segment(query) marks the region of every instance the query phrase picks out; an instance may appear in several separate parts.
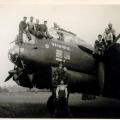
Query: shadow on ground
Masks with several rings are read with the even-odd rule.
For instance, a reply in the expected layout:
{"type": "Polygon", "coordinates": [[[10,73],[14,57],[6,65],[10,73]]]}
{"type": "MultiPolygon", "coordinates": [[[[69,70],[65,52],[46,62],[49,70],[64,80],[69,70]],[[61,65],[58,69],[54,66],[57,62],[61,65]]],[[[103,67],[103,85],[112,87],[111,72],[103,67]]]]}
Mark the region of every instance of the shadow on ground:
{"type": "MultiPolygon", "coordinates": [[[[23,92],[25,93],[1,93],[0,96],[0,118],[50,118],[50,115],[47,109],[47,108],[46,104],[48,99],[51,94],[52,93],[46,92],[33,93],[27,92],[23,92]]],[[[118,100],[109,99],[100,97],[96,97],[98,98],[94,100],[81,100],[81,95],[79,94],[70,94],[69,103],[69,105],[73,118],[120,118],[120,101],[118,100]]]]}

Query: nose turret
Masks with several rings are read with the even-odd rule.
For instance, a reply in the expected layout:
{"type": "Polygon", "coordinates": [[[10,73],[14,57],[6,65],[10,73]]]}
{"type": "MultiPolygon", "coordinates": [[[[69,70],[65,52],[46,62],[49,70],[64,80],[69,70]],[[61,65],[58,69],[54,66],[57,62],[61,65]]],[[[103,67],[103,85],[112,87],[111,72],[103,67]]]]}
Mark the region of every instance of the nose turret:
{"type": "Polygon", "coordinates": [[[19,52],[19,46],[17,45],[15,46],[9,50],[8,55],[8,56],[11,61],[11,62],[16,63],[20,53],[19,52]]]}

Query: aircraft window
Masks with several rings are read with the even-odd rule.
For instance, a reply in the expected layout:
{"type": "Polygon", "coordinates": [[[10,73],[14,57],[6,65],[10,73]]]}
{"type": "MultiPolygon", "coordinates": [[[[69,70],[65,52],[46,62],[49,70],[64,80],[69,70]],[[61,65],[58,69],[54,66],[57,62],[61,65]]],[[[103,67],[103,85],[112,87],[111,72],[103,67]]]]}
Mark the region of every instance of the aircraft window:
{"type": "Polygon", "coordinates": [[[64,36],[64,40],[66,43],[75,44],[75,41],[73,36],[65,35],[64,36]]]}
{"type": "Polygon", "coordinates": [[[73,44],[77,45],[86,44],[86,42],[78,37],[77,36],[65,31],[66,30],[58,30],[54,28],[50,28],[49,30],[49,34],[52,36],[54,37],[52,38],[60,39],[58,38],[62,37],[62,41],[63,41],[69,44],[73,45],[73,44]],[[63,36],[59,36],[60,34],[59,33],[63,34],[61,35],[63,36]]]}
{"type": "Polygon", "coordinates": [[[31,40],[28,39],[26,34],[23,34],[23,41],[24,43],[35,44],[35,36],[31,35],[32,40],[31,38],[31,40]]]}
{"type": "Polygon", "coordinates": [[[52,36],[54,36],[52,37],[62,41],[72,44],[76,44],[75,43],[74,35],[71,35],[71,34],[64,31],[55,29],[56,28],[53,28],[49,29],[49,34],[52,36]]]}
{"type": "Polygon", "coordinates": [[[54,28],[50,28],[49,30],[49,34],[52,36],[54,37],[52,38],[59,39],[59,36],[57,32],[54,28]]]}

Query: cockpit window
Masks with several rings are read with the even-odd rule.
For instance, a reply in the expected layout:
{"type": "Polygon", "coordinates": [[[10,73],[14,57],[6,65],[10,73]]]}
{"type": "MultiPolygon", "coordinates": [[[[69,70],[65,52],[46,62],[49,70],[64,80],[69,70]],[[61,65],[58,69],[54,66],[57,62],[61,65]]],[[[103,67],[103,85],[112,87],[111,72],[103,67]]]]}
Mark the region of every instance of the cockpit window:
{"type": "Polygon", "coordinates": [[[76,43],[75,39],[75,35],[71,34],[64,30],[59,30],[54,28],[50,28],[52,29],[49,29],[49,33],[52,37],[53,35],[53,39],[54,38],[57,40],[63,41],[69,44],[75,44],[76,43]]]}
{"type": "Polygon", "coordinates": [[[52,36],[54,37],[52,38],[59,39],[59,35],[56,29],[52,28],[49,29],[49,34],[52,36]]]}
{"type": "Polygon", "coordinates": [[[33,39],[29,40],[26,34],[23,34],[23,43],[35,44],[35,35],[34,37],[31,33],[31,38],[33,39]]]}
{"type": "Polygon", "coordinates": [[[75,45],[79,47],[80,45],[92,50],[94,48],[92,46],[87,43],[87,42],[83,40],[78,37],[76,37],[78,36],[73,33],[69,31],[67,31],[63,29],[59,30],[61,29],[50,28],[52,29],[49,29],[49,33],[52,37],[53,35],[53,38],[56,38],[54,39],[62,41],[70,45],[75,45]]]}

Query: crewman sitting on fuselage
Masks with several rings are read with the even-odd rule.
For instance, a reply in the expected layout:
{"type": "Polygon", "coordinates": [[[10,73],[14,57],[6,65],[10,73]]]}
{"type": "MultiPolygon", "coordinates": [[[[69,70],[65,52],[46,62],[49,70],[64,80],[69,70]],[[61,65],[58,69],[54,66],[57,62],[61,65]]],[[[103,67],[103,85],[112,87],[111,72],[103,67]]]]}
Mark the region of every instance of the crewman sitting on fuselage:
{"type": "Polygon", "coordinates": [[[23,43],[23,33],[25,33],[30,41],[31,39],[31,37],[29,31],[27,29],[27,25],[26,20],[27,22],[27,17],[23,17],[23,19],[19,24],[19,34],[18,39],[20,43],[23,43]]]}
{"type": "Polygon", "coordinates": [[[34,34],[34,17],[32,16],[31,15],[30,20],[27,24],[28,26],[28,31],[32,34],[34,34]]]}
{"type": "Polygon", "coordinates": [[[45,22],[42,24],[40,24],[40,31],[43,37],[48,38],[52,39],[50,38],[52,38],[48,32],[47,21],[43,21],[45,22]]]}

